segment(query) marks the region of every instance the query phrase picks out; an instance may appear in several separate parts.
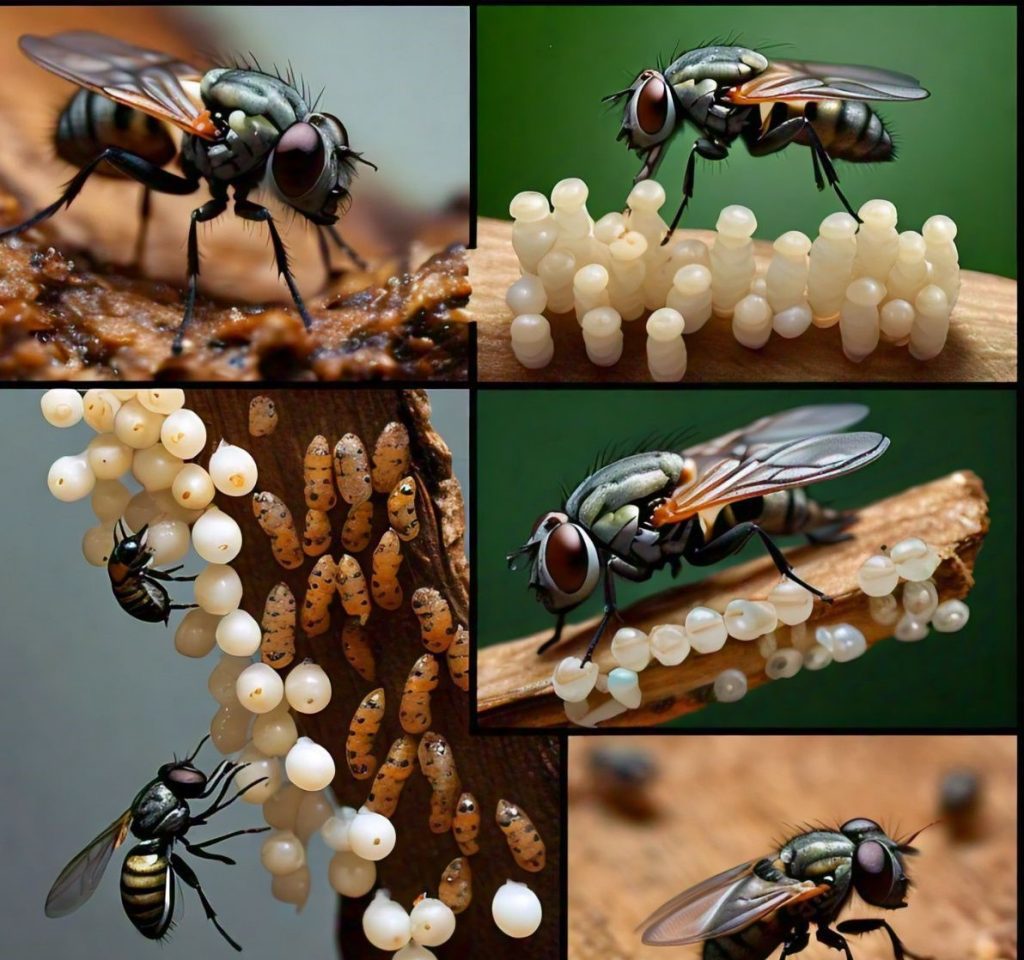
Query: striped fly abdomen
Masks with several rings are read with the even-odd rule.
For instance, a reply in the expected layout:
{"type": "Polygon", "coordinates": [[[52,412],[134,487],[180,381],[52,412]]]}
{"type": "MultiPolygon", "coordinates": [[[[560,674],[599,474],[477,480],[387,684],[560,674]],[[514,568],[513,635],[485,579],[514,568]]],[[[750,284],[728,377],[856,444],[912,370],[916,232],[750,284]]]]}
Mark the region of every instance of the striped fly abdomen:
{"type": "Polygon", "coordinates": [[[145,622],[162,623],[168,622],[170,613],[170,599],[166,590],[159,584],[136,572],[128,571],[119,579],[115,579],[115,570],[113,564],[109,568],[113,592],[118,604],[130,615],[145,622]]]}
{"type": "MultiPolygon", "coordinates": [[[[895,159],[894,143],[880,116],[867,104],[861,101],[827,99],[818,101],[777,103],[773,108],[770,121],[772,128],[785,120],[803,115],[809,120],[829,156],[851,162],[883,162],[895,159]]],[[[807,133],[802,131],[794,138],[794,142],[808,146],[807,133]]]]}
{"type": "Polygon", "coordinates": [[[173,917],[175,890],[167,849],[161,840],[139,843],[126,855],[121,873],[121,898],[126,915],[133,924],[145,937],[155,940],[162,939],[169,928],[173,917]]]}

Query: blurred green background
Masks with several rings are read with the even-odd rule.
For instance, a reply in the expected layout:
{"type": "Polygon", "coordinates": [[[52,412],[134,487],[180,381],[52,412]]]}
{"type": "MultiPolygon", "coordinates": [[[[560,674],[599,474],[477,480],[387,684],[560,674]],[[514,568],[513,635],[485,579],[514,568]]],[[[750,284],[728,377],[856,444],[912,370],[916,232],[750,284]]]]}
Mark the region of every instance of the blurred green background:
{"type": "MultiPolygon", "coordinates": [[[[921,643],[884,642],[858,660],[758,688],[739,703],[715,705],[671,723],[677,727],[818,726],[1010,726],[1016,717],[1016,401],[1012,390],[813,390],[592,391],[588,390],[480,391],[478,395],[476,503],[488,505],[477,513],[478,638],[484,646],[554,627],[554,620],[527,590],[527,571],[509,572],[505,554],[523,542],[539,514],[562,506],[561,484],[572,490],[598,452],[611,443],[638,442],[649,434],[693,426],[697,440],[718,436],[766,414],[809,403],[864,402],[872,408],[869,417],[854,429],[878,429],[893,440],[882,460],[853,475],[810,488],[812,494],[839,507],[856,507],[966,467],[982,476],[990,499],[991,527],[975,567],[976,586],[967,599],[972,617],[964,631],[949,635],[933,633],[921,643]]],[[[675,583],[665,570],[643,585],[616,579],[619,603],[623,606],[675,583]]],[[[599,591],[569,617],[575,623],[601,611],[599,591]]],[[[730,564],[764,555],[759,545],[750,544],[730,564]]],[[[684,566],[678,582],[693,582],[708,572],[684,566]]]]}
{"type": "MultiPolygon", "coordinates": [[[[854,208],[876,196],[896,203],[902,229],[919,230],[926,217],[942,212],[957,221],[961,262],[967,268],[1016,277],[1017,10],[1010,6],[698,6],[549,6],[481,7],[478,12],[478,182],[480,215],[508,219],[508,202],[521,189],[547,192],[562,177],[581,176],[590,186],[589,210],[596,216],[621,208],[641,161],[615,141],[622,113],[599,103],[602,96],[627,87],[641,70],[720,35],[739,34],[743,45],[788,44],[765,53],[770,57],[863,64],[910,73],[932,94],[925,102],[880,104],[880,112],[894,132],[900,157],[893,163],[866,165],[837,162],[842,187],[854,208]]],[[[750,206],[758,218],[757,236],[770,239],[795,228],[815,237],[821,218],[841,208],[832,190],[816,192],[808,149],[795,144],[777,155],[755,159],[738,140],[725,162],[698,161],[694,197],[681,226],[711,228],[722,206],[734,203],[750,206]]],[[[681,193],[683,172],[695,130],[692,126],[676,134],[658,173],[673,213],[681,193]]]]}

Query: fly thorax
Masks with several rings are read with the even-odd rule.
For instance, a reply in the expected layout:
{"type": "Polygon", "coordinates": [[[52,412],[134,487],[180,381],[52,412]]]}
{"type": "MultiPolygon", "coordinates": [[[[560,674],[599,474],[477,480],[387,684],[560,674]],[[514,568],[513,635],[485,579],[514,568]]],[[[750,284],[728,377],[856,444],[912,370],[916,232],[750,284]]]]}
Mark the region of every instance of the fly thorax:
{"type": "Polygon", "coordinates": [[[133,806],[132,832],[141,839],[148,839],[178,833],[188,821],[189,809],[164,783],[156,782],[147,787],[139,796],[133,806]]]}
{"type": "Polygon", "coordinates": [[[598,470],[575,490],[567,502],[567,512],[577,517],[585,526],[590,527],[601,517],[608,513],[614,513],[626,504],[644,500],[676,484],[685,466],[684,458],[677,454],[665,452],[651,452],[624,458],[598,470]]]}

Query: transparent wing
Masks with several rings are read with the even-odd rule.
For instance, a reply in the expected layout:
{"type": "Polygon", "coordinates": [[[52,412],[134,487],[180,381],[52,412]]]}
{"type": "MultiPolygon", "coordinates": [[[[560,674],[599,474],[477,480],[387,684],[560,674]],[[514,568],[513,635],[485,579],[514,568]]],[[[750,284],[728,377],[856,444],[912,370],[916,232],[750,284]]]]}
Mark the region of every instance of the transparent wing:
{"type": "Polygon", "coordinates": [[[722,456],[715,460],[692,482],[676,488],[666,501],[655,509],[651,522],[657,527],[682,521],[702,511],[737,501],[839,477],[855,471],[879,458],[889,446],[889,439],[873,431],[808,437],[774,444],[756,444],[747,448],[744,456],[722,456]]]}
{"type": "Polygon", "coordinates": [[[752,873],[755,861],[750,861],[715,876],[681,893],[657,910],[641,924],[643,943],[651,945],[685,945],[728,935],[739,931],[783,906],[814,897],[825,891],[827,887],[786,878],[775,881],[764,880],[752,873]]]}
{"type": "Polygon", "coordinates": [[[111,824],[66,865],[53,885],[46,899],[45,914],[49,917],[59,917],[71,913],[84,903],[96,889],[115,849],[121,845],[128,834],[132,818],[130,808],[111,824]]]}
{"type": "Polygon", "coordinates": [[[752,104],[769,101],[793,101],[835,99],[874,101],[911,101],[927,98],[929,94],[914,77],[898,72],[863,66],[797,61],[772,61],[764,72],[745,83],[727,91],[726,99],[737,104],[752,104]]]}
{"type": "Polygon", "coordinates": [[[71,31],[48,37],[25,35],[18,40],[22,51],[36,63],[61,77],[116,101],[170,122],[189,133],[208,139],[216,138],[216,130],[198,100],[197,88],[190,94],[184,84],[198,85],[202,75],[200,70],[167,54],[134,46],[113,38],[89,31],[71,31]]]}

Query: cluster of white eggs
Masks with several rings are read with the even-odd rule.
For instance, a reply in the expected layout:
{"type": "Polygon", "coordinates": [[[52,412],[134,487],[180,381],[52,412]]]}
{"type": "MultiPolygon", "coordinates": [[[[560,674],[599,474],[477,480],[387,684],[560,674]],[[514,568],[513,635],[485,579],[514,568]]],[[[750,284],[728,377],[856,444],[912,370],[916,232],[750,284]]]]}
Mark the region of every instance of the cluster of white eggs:
{"type": "Polygon", "coordinates": [[[525,368],[545,367],[554,357],[554,343],[545,313],[576,313],[589,359],[597,365],[612,366],[622,357],[622,323],[635,321],[651,310],[646,326],[648,367],[654,381],[679,381],[685,375],[687,356],[683,335],[697,333],[713,315],[730,321],[736,341],[751,349],[763,348],[773,333],[785,339],[797,338],[813,324],[823,328],[839,324],[845,356],[859,363],[883,340],[900,345],[907,344],[915,359],[929,360],[943,349],[960,284],[955,222],[942,214],[929,218],[920,231],[896,231],[897,210],[888,200],[870,200],[859,209],[860,224],[846,212],[826,216],[813,243],[805,234],[790,230],[775,241],[772,259],[763,277],[757,274],[752,238],[758,224],[752,210],[736,204],[725,207],[718,218],[713,245],[692,238],[662,245],[669,228],[659,213],[666,200],[665,191],[655,180],[638,182],[627,197],[627,214],[613,212],[594,222],[587,211],[588,188],[582,179],[570,178],[556,183],[550,198],[531,190],[515,195],[509,209],[514,221],[512,241],[523,275],[509,287],[505,299],[513,315],[510,331],[513,352],[525,368]]]}

